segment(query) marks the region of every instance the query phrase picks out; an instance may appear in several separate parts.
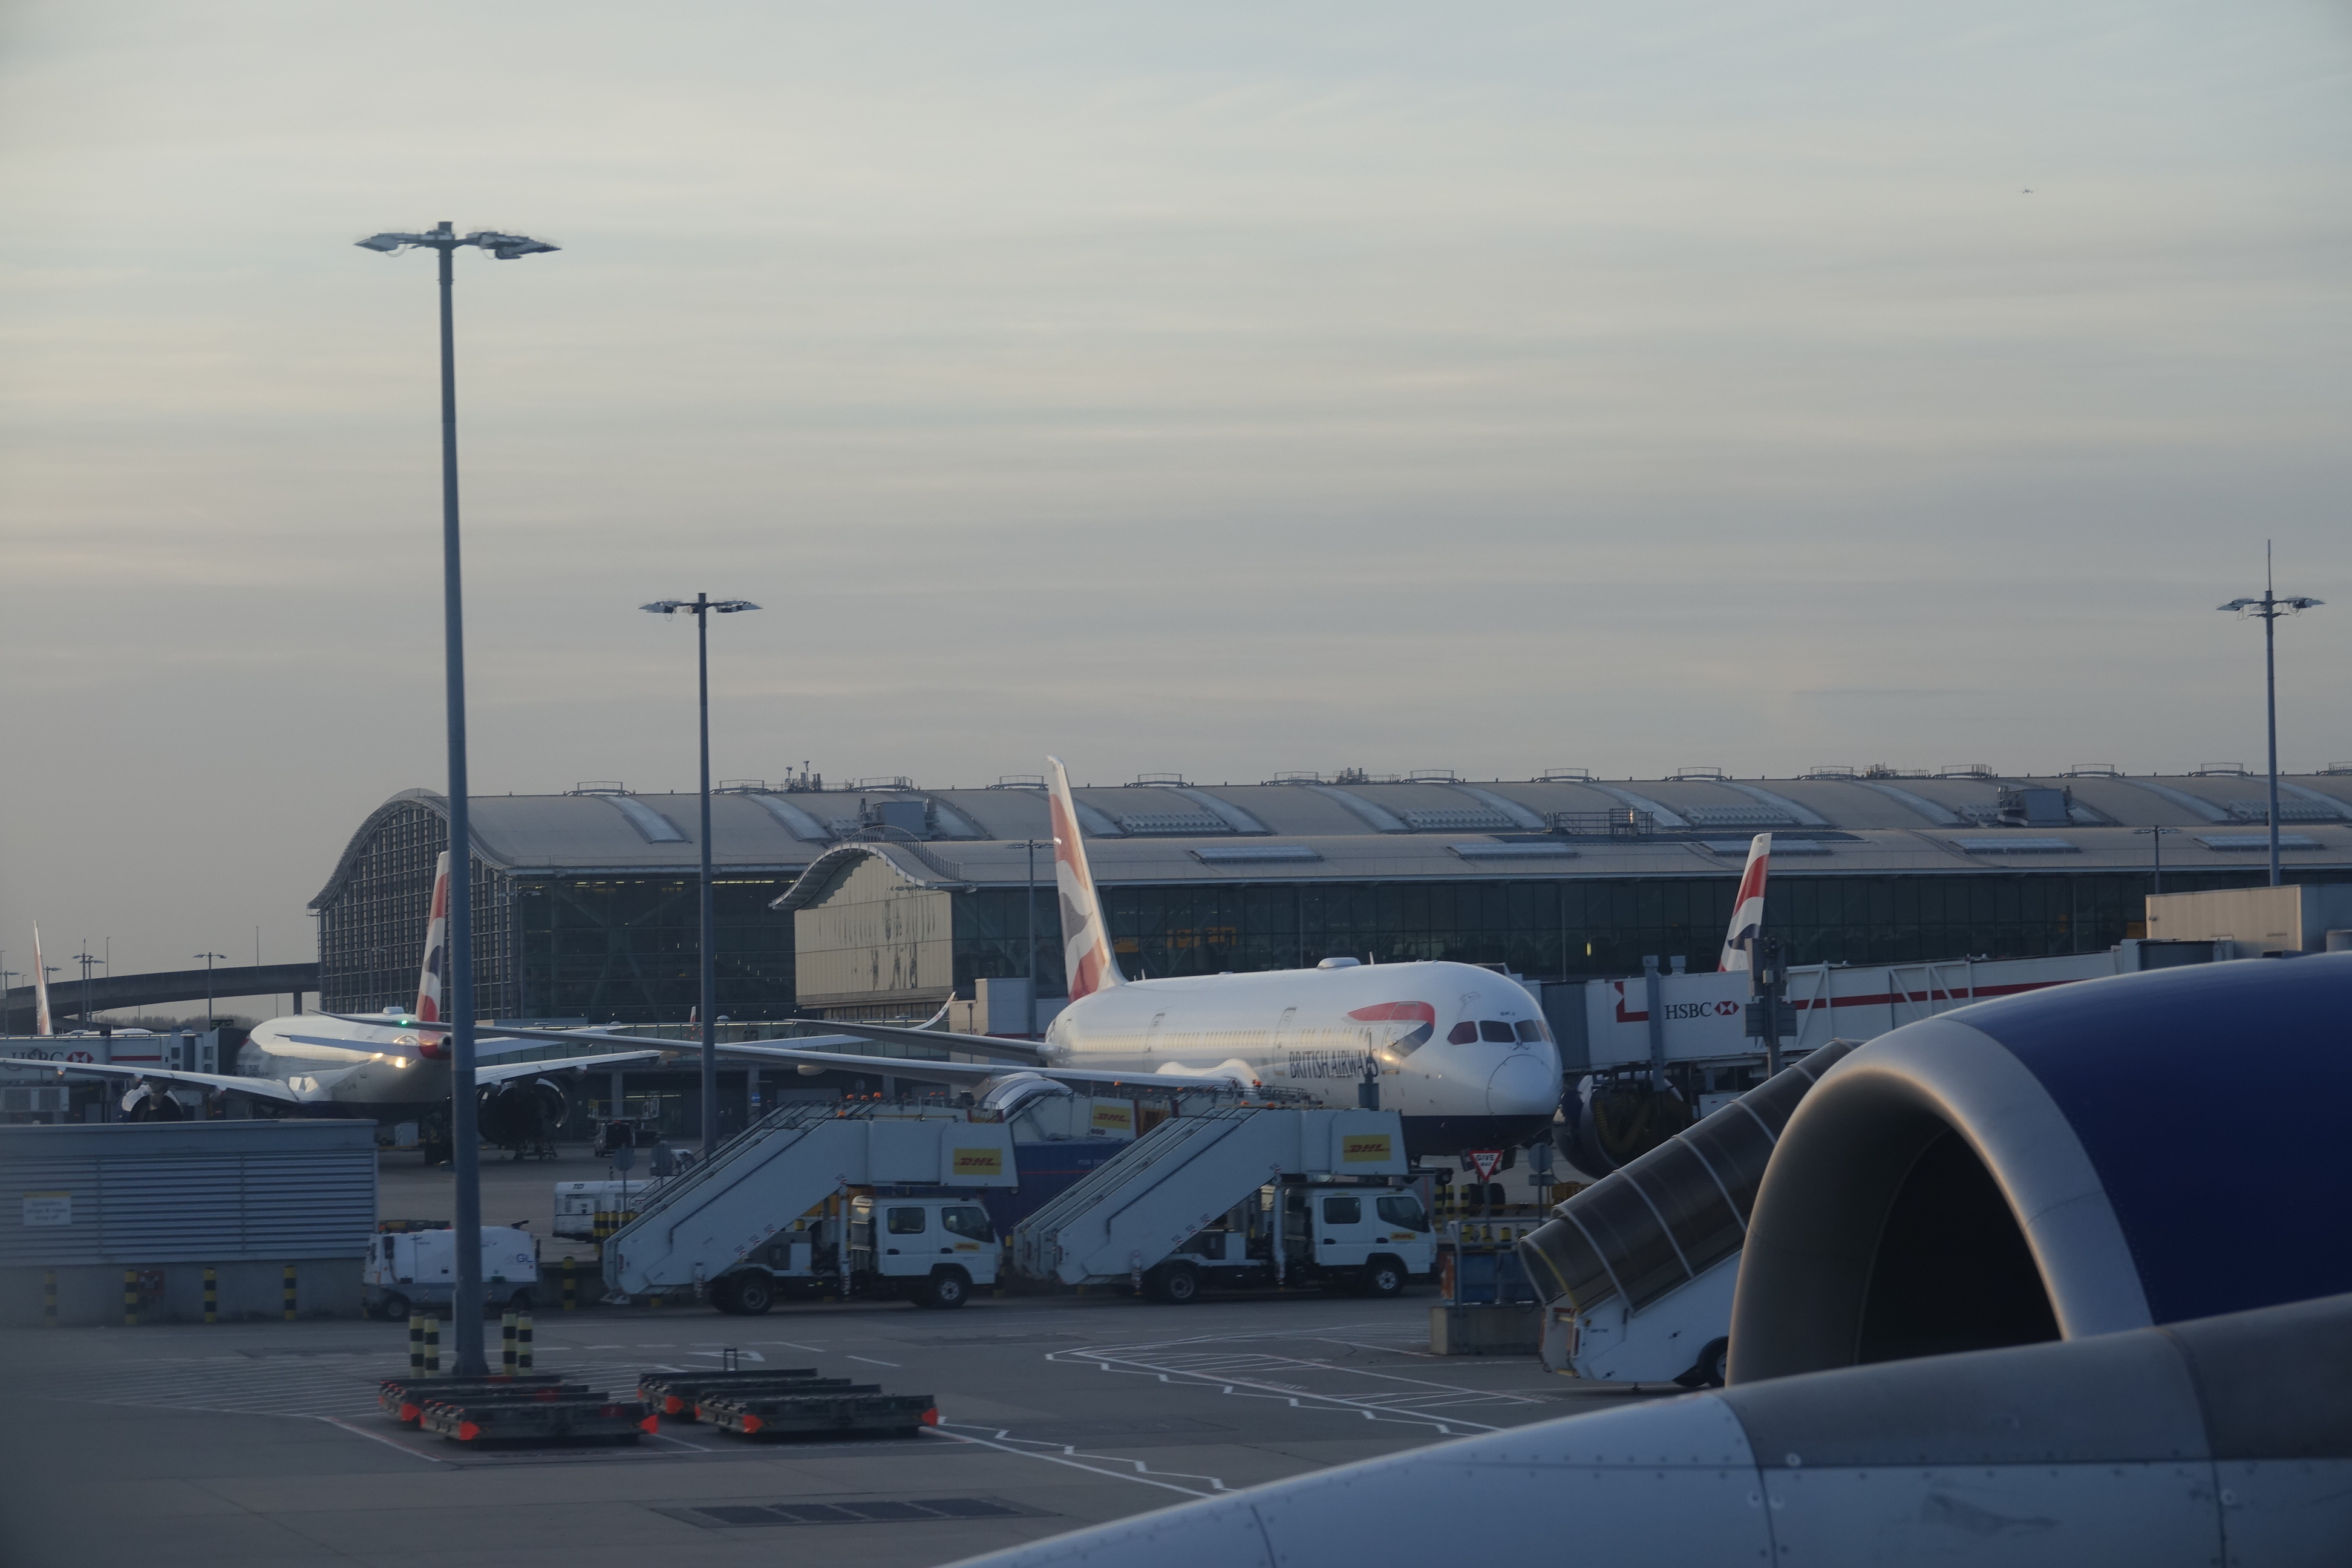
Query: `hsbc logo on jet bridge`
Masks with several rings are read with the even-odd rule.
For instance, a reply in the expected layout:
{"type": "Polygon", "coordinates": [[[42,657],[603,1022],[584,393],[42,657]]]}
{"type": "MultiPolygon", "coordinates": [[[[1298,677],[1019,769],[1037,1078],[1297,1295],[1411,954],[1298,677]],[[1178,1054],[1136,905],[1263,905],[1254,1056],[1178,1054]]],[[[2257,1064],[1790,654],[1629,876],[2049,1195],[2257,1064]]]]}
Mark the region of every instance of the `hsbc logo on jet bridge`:
{"type": "Polygon", "coordinates": [[[1669,1022],[1741,1016],[1742,1004],[1728,999],[1711,1002],[1680,1003],[1666,1003],[1662,1010],[1664,1019],[1669,1022]]]}

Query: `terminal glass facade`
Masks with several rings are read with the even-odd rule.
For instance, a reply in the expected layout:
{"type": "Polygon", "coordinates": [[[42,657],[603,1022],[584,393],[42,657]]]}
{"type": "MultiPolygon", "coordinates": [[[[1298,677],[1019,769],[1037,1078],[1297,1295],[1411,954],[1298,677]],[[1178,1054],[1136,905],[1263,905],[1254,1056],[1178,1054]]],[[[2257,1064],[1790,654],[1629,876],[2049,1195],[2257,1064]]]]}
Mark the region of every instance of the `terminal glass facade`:
{"type": "MultiPolygon", "coordinates": [[[[1643,956],[1684,956],[1691,969],[1713,969],[1729,921],[1738,878],[1724,878],[1375,882],[1354,884],[1111,886],[1102,889],[1105,914],[1121,965],[1131,975],[1160,977],[1307,966],[1328,955],[1383,963],[1435,960],[1500,965],[1534,980],[1639,973],[1643,956]]],[[[1768,888],[1766,929],[1784,941],[1790,963],[1878,963],[2057,955],[2104,951],[2137,932],[2149,879],[2142,874],[2035,872],[1864,876],[1777,875],[1768,888]]],[[[974,980],[1024,974],[1025,890],[992,889],[955,894],[954,980],[964,994],[974,980]]],[[[1038,994],[1065,990],[1057,908],[1050,884],[1036,891],[1038,994]]],[[[2262,872],[2168,873],[2167,890],[2256,885],[2262,872]]]]}

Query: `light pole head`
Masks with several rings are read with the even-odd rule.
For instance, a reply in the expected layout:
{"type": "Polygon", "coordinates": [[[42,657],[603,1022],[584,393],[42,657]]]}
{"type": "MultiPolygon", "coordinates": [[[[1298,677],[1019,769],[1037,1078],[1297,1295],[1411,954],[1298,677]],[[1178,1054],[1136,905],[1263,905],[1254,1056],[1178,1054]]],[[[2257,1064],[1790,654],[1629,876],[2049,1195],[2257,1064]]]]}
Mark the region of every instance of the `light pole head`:
{"type": "Polygon", "coordinates": [[[384,232],[356,241],[357,247],[387,255],[396,254],[404,249],[426,245],[432,242],[428,236],[406,233],[384,232]]]}
{"type": "Polygon", "coordinates": [[[730,614],[757,610],[761,607],[749,601],[736,600],[710,602],[709,608],[719,614],[730,614]]]}
{"type": "Polygon", "coordinates": [[[492,231],[478,231],[458,237],[446,222],[430,233],[383,232],[354,242],[360,247],[388,255],[416,247],[452,248],[457,246],[476,246],[491,253],[497,260],[513,259],[523,256],[557,251],[561,247],[531,237],[492,231]]]}
{"type": "Polygon", "coordinates": [[[693,609],[692,602],[675,600],[664,600],[640,605],[644,612],[666,615],[671,615],[682,610],[693,609]]]}

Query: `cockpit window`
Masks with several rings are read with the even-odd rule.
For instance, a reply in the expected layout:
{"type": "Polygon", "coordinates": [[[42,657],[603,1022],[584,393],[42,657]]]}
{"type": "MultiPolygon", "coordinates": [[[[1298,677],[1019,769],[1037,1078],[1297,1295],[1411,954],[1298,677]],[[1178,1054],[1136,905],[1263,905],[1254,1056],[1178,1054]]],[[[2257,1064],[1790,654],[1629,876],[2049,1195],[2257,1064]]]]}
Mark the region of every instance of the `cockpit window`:
{"type": "Polygon", "coordinates": [[[1462,1045],[1475,1042],[1478,1037],[1478,1028],[1475,1022],[1466,1020],[1454,1026],[1447,1037],[1450,1044],[1462,1045]]]}
{"type": "Polygon", "coordinates": [[[1482,1020],[1478,1026],[1480,1039],[1492,1043],[1513,1043],[1517,1038],[1513,1026],[1507,1022],[1497,1020],[1482,1020]]]}
{"type": "Polygon", "coordinates": [[[1551,1038],[1544,1023],[1539,1020],[1531,1019],[1519,1021],[1517,1026],[1517,1039],[1526,1042],[1549,1042],[1551,1038]]]}

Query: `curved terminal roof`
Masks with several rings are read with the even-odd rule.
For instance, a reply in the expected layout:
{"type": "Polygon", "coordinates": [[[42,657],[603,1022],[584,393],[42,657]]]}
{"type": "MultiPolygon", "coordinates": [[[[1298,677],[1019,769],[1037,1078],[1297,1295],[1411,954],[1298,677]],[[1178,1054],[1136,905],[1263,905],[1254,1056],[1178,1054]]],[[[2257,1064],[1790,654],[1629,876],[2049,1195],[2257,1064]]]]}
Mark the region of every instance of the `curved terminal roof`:
{"type": "MultiPolygon", "coordinates": [[[[1776,834],[1776,874],[2140,869],[2151,861],[2149,827],[2165,827],[2164,865],[2182,870],[2252,868],[2265,863],[2264,779],[2248,775],[1906,776],[1883,772],[1867,776],[1743,779],[1345,782],[1082,786],[1073,790],[1098,877],[1127,882],[1725,875],[1735,870],[1753,832],[1776,834]]],[[[911,879],[929,885],[1022,885],[1029,874],[1025,840],[1051,837],[1042,788],[722,791],[713,795],[713,860],[726,873],[800,876],[830,854],[882,855],[911,879]]],[[[583,793],[477,797],[472,813],[476,857],[514,876],[691,873],[699,862],[696,796],[602,789],[583,793]]],[[[2290,867],[2352,868],[2352,773],[2281,779],[2282,837],[2290,867]]],[[[417,806],[446,816],[442,795],[411,789],[391,798],[359,828],[313,908],[332,898],[380,824],[417,806]]],[[[1040,852],[1040,883],[1051,884],[1050,861],[1040,852]]]]}

